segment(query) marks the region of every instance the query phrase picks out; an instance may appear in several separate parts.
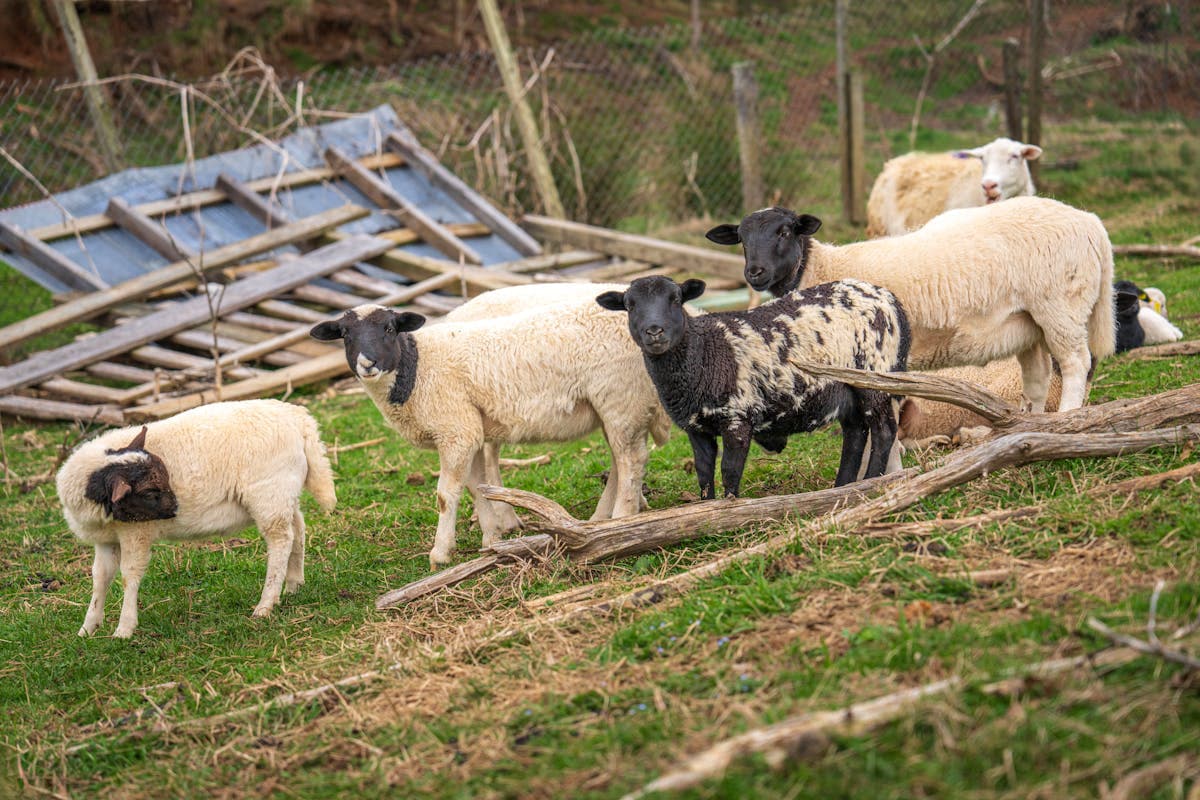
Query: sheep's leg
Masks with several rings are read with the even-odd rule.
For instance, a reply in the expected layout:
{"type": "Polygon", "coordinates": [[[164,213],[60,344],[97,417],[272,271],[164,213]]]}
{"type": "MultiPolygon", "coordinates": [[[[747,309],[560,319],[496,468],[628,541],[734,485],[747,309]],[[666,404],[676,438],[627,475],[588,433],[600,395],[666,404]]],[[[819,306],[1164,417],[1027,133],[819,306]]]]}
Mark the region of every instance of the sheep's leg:
{"type": "Polygon", "coordinates": [[[865,399],[864,406],[870,434],[871,447],[865,477],[870,478],[879,476],[888,470],[896,444],[896,434],[898,425],[895,412],[895,405],[890,395],[880,392],[864,392],[865,399]]]}
{"type": "Polygon", "coordinates": [[[267,550],[267,570],[261,597],[252,614],[255,618],[268,616],[280,597],[293,551],[294,538],[292,514],[288,513],[282,516],[278,515],[262,518],[255,516],[255,520],[265,541],[267,550]]]}
{"type": "Polygon", "coordinates": [[[614,516],[614,509],[616,505],[620,480],[619,467],[616,457],[616,451],[607,431],[604,432],[605,443],[609,450],[610,466],[601,496],[593,513],[590,517],[590,521],[610,519],[614,516]]]}
{"type": "Polygon", "coordinates": [[[646,441],[646,430],[634,431],[619,430],[607,436],[612,454],[612,465],[608,482],[615,486],[615,499],[611,514],[612,519],[636,514],[641,510],[643,481],[648,452],[646,441]]]}
{"type": "Polygon", "coordinates": [[[707,500],[715,498],[715,465],[717,449],[717,443],[715,438],[704,433],[689,431],[688,436],[692,447],[694,466],[700,489],[700,499],[707,500]]]}
{"type": "Polygon", "coordinates": [[[138,537],[123,540],[119,546],[120,560],[120,571],[122,575],[124,594],[118,626],[113,635],[116,638],[130,638],[138,623],[138,610],[137,606],[139,587],[149,561],[151,541],[147,538],[138,537]]]}
{"type": "Polygon", "coordinates": [[[439,516],[434,545],[430,553],[430,560],[432,569],[450,563],[456,547],[456,521],[462,490],[477,451],[482,445],[482,441],[471,443],[455,441],[444,442],[439,446],[440,472],[436,493],[439,516]]]}
{"type": "Polygon", "coordinates": [[[1062,376],[1062,388],[1058,411],[1067,411],[1082,407],[1087,396],[1089,374],[1091,363],[1090,351],[1085,347],[1066,356],[1057,355],[1062,376]]]}
{"type": "Polygon", "coordinates": [[[857,478],[867,444],[869,428],[865,417],[864,408],[856,393],[853,403],[853,408],[843,413],[840,422],[842,430],[843,440],[839,469],[835,481],[835,487],[854,482],[857,478]]]}
{"type": "MultiPolygon", "coordinates": [[[[511,505],[504,503],[485,501],[489,503],[494,516],[497,522],[497,538],[502,538],[510,532],[522,528],[523,524],[511,505]]],[[[499,463],[500,444],[493,442],[486,442],[482,448],[485,480],[489,484],[497,486],[503,486],[500,470],[499,463]]]]}
{"type": "Polygon", "coordinates": [[[292,514],[292,529],[293,533],[292,544],[285,579],[285,591],[289,593],[295,592],[299,586],[304,584],[304,569],[306,538],[306,528],[304,518],[298,504],[292,514]]]}
{"type": "Polygon", "coordinates": [[[739,496],[740,484],[749,450],[751,439],[751,430],[748,424],[735,424],[725,429],[722,433],[722,441],[723,449],[721,462],[724,496],[728,498],[735,498],[739,496]]]}
{"type": "Polygon", "coordinates": [[[488,547],[503,537],[503,532],[500,527],[500,523],[495,512],[495,504],[483,497],[477,487],[483,483],[488,482],[485,451],[495,445],[485,444],[483,448],[477,451],[469,466],[466,481],[466,487],[474,501],[482,534],[482,547],[488,547]]]}
{"type": "Polygon", "coordinates": [[[92,569],[93,589],[91,600],[82,626],[78,632],[78,636],[88,636],[94,633],[102,623],[105,615],[104,607],[107,594],[117,569],[120,557],[120,548],[118,544],[96,544],[95,549],[95,556],[92,569]]]}
{"type": "Polygon", "coordinates": [[[1049,354],[1041,345],[1037,345],[1017,354],[1017,359],[1021,367],[1025,410],[1035,413],[1044,413],[1052,368],[1049,354]]]}

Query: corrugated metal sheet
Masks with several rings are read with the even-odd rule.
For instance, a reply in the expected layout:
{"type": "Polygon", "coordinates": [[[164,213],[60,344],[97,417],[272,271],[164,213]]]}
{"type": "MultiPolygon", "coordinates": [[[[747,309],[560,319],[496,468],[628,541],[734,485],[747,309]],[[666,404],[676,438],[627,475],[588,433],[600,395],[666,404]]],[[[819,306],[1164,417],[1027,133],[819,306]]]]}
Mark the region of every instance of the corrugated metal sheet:
{"type": "MultiPolygon", "coordinates": [[[[134,206],[212,187],[222,172],[245,182],[325,166],[324,151],[333,146],[355,160],[381,151],[387,134],[406,130],[390,106],[381,106],[365,114],[301,130],[281,140],[276,148],[259,144],[192,162],[159,167],[130,169],[37,203],[0,211],[0,220],[28,230],[63,223],[70,218],[104,213],[111,198],[117,197],[134,206]]],[[[49,242],[49,246],[112,285],[166,265],[170,261],[119,227],[110,227],[49,242]]],[[[231,203],[218,203],[190,212],[168,216],[164,223],[177,244],[196,253],[238,242],[263,231],[261,223],[231,203]]],[[[414,169],[398,167],[385,170],[387,181],[405,199],[442,224],[473,222],[476,218],[414,169]]],[[[345,180],[335,179],[281,190],[275,196],[282,208],[296,219],[351,202],[373,210],[376,206],[345,180]]],[[[493,234],[470,240],[487,265],[519,259],[522,255],[501,238],[493,234]]],[[[3,260],[50,291],[61,292],[69,288],[24,257],[5,251],[3,260]]],[[[374,233],[399,227],[391,216],[378,210],[342,228],[347,233],[374,233]]],[[[436,249],[420,241],[400,248],[414,254],[445,259],[436,249]]],[[[371,274],[396,280],[393,274],[371,268],[371,274]]]]}

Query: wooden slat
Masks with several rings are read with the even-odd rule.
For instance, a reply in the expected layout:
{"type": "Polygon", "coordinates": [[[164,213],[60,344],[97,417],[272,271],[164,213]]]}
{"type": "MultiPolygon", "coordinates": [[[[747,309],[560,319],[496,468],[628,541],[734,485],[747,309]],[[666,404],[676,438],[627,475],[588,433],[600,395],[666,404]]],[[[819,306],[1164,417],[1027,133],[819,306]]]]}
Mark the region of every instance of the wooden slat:
{"type": "MultiPolygon", "coordinates": [[[[144,363],[159,367],[178,370],[194,370],[201,374],[207,371],[211,372],[213,365],[211,360],[198,356],[155,345],[147,345],[130,351],[129,356],[144,363]]],[[[235,374],[232,370],[228,373],[230,377],[245,379],[257,376],[260,371],[245,367],[240,367],[235,374]]]]}
{"type": "MultiPolygon", "coordinates": [[[[197,350],[204,353],[210,353],[213,347],[213,337],[211,330],[196,329],[172,334],[169,338],[169,342],[197,350]]],[[[272,366],[288,366],[304,359],[299,354],[280,352],[274,352],[264,356],[263,361],[272,366]]],[[[231,352],[245,347],[248,343],[230,337],[218,334],[216,343],[216,347],[219,353],[231,352]]]]}
{"type": "MultiPolygon", "coordinates": [[[[222,191],[215,189],[206,189],[162,200],[149,202],[135,206],[138,211],[152,217],[164,214],[170,214],[229,201],[228,196],[222,191]]],[[[76,233],[85,233],[111,226],[114,222],[104,213],[71,219],[66,222],[27,230],[28,235],[43,241],[49,241],[76,233]]],[[[274,186],[280,189],[312,184],[336,177],[334,170],[325,166],[281,175],[277,183],[275,175],[246,182],[248,188],[257,192],[269,192],[274,186]]],[[[364,157],[358,161],[367,169],[390,168],[404,165],[404,158],[392,153],[364,157]]]]}
{"type": "Polygon", "coordinates": [[[249,380],[244,380],[224,386],[218,398],[216,390],[209,390],[138,407],[127,409],[126,414],[132,420],[145,420],[165,417],[193,407],[222,400],[235,400],[261,396],[337,376],[349,372],[344,351],[339,349],[319,358],[310,359],[303,363],[270,372],[249,380]]]}
{"type": "Polygon", "coordinates": [[[29,234],[16,225],[0,222],[0,242],[12,251],[26,258],[57,280],[74,290],[89,292],[107,288],[108,284],[97,275],[76,264],[68,258],[29,234]]]}
{"type": "Polygon", "coordinates": [[[317,322],[326,318],[325,313],[282,300],[270,299],[259,303],[254,307],[261,312],[282,318],[305,322],[317,322]]]}
{"type": "Polygon", "coordinates": [[[125,424],[125,417],[120,408],[104,405],[88,405],[15,395],[0,397],[0,413],[29,419],[52,420],[72,420],[101,423],[119,426],[125,424]]]}
{"type": "Polygon", "coordinates": [[[275,333],[293,330],[295,322],[270,316],[241,311],[222,314],[222,320],[262,331],[275,333]]]}
{"type": "Polygon", "coordinates": [[[434,155],[423,147],[407,129],[389,134],[385,142],[386,146],[404,157],[410,168],[415,169],[434,185],[512,246],[523,256],[533,256],[542,253],[542,246],[494,206],[441,164],[434,155]]]}
{"type": "Polygon", "coordinates": [[[291,221],[290,215],[252,189],[245,183],[226,173],[220,173],[216,179],[215,188],[226,195],[233,204],[255,218],[267,228],[281,227],[291,221]]]}
{"type": "MultiPolygon", "coordinates": [[[[106,290],[92,293],[0,329],[0,348],[8,347],[68,324],[90,319],[122,303],[143,297],[160,288],[193,276],[192,265],[181,261],[124,282],[106,290]]],[[[202,267],[205,272],[235,263],[255,254],[270,250],[362,217],[369,212],[361,207],[347,205],[311,216],[288,225],[212,251],[204,255],[202,267]]]]}
{"type": "Polygon", "coordinates": [[[349,158],[335,147],[328,147],[324,154],[327,161],[338,173],[381,208],[395,210],[397,218],[429,244],[453,260],[481,264],[483,259],[477,252],[442,225],[401,196],[391,185],[369,170],[349,158]]]}
{"type": "Polygon", "coordinates": [[[295,287],[290,294],[297,299],[338,309],[349,309],[367,302],[367,298],[356,294],[310,285],[295,287]]]}
{"type": "Polygon", "coordinates": [[[140,367],[112,362],[99,362],[85,367],[86,372],[98,378],[109,380],[125,381],[137,384],[154,380],[155,374],[153,370],[148,370],[140,367]]]}
{"type": "MultiPolygon", "coordinates": [[[[56,349],[39,353],[20,363],[0,369],[0,394],[39,382],[67,370],[78,368],[88,363],[105,359],[204,322],[211,315],[207,298],[199,297],[179,303],[168,309],[127,323],[97,336],[81,340],[56,349]]],[[[361,260],[377,256],[390,247],[390,242],[366,236],[358,236],[338,242],[284,264],[270,271],[249,277],[226,287],[220,300],[224,310],[238,310],[361,260]]]]}
{"type": "Polygon", "coordinates": [[[61,378],[54,378],[40,384],[37,388],[42,391],[101,404],[121,404],[123,400],[124,390],[114,388],[106,386],[61,378]]]}
{"type": "Polygon", "coordinates": [[[398,286],[395,282],[384,279],[371,277],[353,269],[340,270],[328,276],[330,280],[361,292],[377,294],[385,294],[393,290],[398,286]]]}
{"type": "Polygon", "coordinates": [[[106,208],[106,214],[120,227],[170,261],[182,261],[195,257],[192,252],[179,245],[164,227],[120,198],[112,196],[106,208]]]}
{"type": "Polygon", "coordinates": [[[557,243],[606,253],[630,259],[732,278],[741,278],[744,268],[743,256],[716,252],[710,249],[681,244],[644,236],[623,233],[603,228],[536,215],[526,215],[522,221],[523,226],[541,241],[557,243]]]}

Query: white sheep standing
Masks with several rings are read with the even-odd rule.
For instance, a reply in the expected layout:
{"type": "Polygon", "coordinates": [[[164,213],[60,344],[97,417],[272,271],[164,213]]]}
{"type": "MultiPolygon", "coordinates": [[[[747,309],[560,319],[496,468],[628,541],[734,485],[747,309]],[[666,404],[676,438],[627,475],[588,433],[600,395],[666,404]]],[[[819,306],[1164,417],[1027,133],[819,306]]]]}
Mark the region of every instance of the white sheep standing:
{"type": "MultiPolygon", "coordinates": [[[[624,284],[562,281],[509,286],[483,292],[452,310],[441,319],[446,322],[468,322],[501,317],[559,303],[588,300],[605,291],[620,291],[628,287],[624,284]]],[[[509,504],[490,501],[477,494],[473,485],[470,489],[481,520],[490,513],[489,541],[494,541],[521,527],[520,519],[509,504]]],[[[473,466],[472,470],[481,470],[486,483],[497,486],[503,485],[499,467],[500,443],[488,440],[477,456],[483,462],[473,466]]],[[[614,504],[617,481],[611,474],[592,519],[610,518],[614,504]]],[[[656,441],[665,441],[671,421],[662,410],[652,429],[656,441]]],[[[647,505],[643,498],[639,506],[644,509],[647,505]]]]}
{"type": "Polygon", "coordinates": [[[777,207],[753,212],[738,225],[719,225],[707,233],[709,239],[720,244],[743,244],[746,259],[745,276],[752,288],[781,296],[792,290],[839,279],[856,278],[890,289],[901,301],[913,330],[909,369],[920,370],[976,364],[1016,354],[1021,366],[1025,407],[1036,412],[1044,411],[1053,355],[1062,369],[1062,410],[1078,409],[1086,399],[1087,377],[1093,361],[1114,353],[1113,252],[1103,224],[1095,215],[1046,198],[1022,197],[983,207],[948,211],[913,233],[839,246],[826,245],[811,237],[821,227],[819,218],[777,207]]]}
{"type": "Polygon", "coordinates": [[[872,188],[867,203],[868,237],[902,234],[917,229],[934,217],[950,209],[976,207],[1019,196],[1035,195],[1035,189],[1028,167],[1028,161],[1040,158],[1042,148],[1005,138],[999,138],[979,148],[941,153],[912,152],[889,160],[885,163],[872,188]]]}
{"type": "MultiPolygon", "coordinates": [[[[575,440],[602,426],[613,453],[613,468],[605,492],[592,519],[627,516],[638,512],[647,455],[647,435],[662,444],[668,433],[660,403],[642,364],[641,352],[629,338],[622,319],[599,308],[591,296],[584,301],[558,303],[503,317],[469,322],[447,322],[419,330],[426,320],[420,315],[366,304],[312,328],[312,337],[325,341],[344,339],[348,364],[389,425],[416,446],[438,449],[440,466],[437,495],[439,522],[430,558],[432,566],[448,563],[454,551],[457,509],[464,483],[471,493],[484,480],[482,459],[477,456],[486,443],[522,443],[575,440]]],[[[485,547],[500,537],[499,524],[485,504],[478,505],[485,547]]]]}
{"type": "Polygon", "coordinates": [[[125,595],[115,638],[129,638],[138,624],[137,593],[149,560],[151,544],[158,540],[186,540],[233,535],[254,522],[267,544],[267,572],[261,598],[252,615],[268,616],[285,586],[290,593],[304,582],[305,524],[299,503],[300,491],[306,487],[325,511],[333,509],[336,500],[332,474],[314,418],[302,407],[273,400],[251,400],[205,405],[144,426],[111,430],[79,446],[57,472],[57,490],[68,526],[81,541],[94,545],[93,593],[79,636],[92,635],[103,621],[105,597],[119,565],[125,595]]]}

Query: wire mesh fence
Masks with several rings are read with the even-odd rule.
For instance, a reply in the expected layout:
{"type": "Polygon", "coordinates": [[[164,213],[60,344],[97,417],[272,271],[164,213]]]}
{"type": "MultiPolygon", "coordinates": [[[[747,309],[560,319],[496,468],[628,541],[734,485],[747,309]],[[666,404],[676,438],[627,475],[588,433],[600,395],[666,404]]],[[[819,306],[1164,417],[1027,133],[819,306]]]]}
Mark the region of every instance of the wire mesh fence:
{"type": "MultiPolygon", "coordinates": [[[[840,213],[835,3],[823,1],[773,15],[705,20],[698,39],[688,25],[641,29],[612,29],[520,53],[522,71],[568,217],[631,231],[661,233],[698,219],[735,219],[744,212],[730,67],[750,61],[758,88],[761,160],[766,203],[781,203],[833,218],[840,213]]],[[[299,127],[388,103],[449,168],[514,216],[541,209],[495,61],[489,53],[463,53],[385,68],[321,72],[307,79],[280,78],[248,52],[217,77],[189,83],[127,75],[104,83],[114,109],[123,166],[157,165],[197,158],[291,132],[299,127]]],[[[864,75],[868,177],[889,157],[903,151],[980,145],[1005,132],[1000,51],[1005,38],[1027,39],[1027,5],[1016,0],[913,4],[866,0],[849,3],[846,24],[847,64],[864,75]]],[[[1044,67],[1047,118],[1062,121],[1125,119],[1132,113],[1195,120],[1200,103],[1200,45],[1196,44],[1189,0],[1171,3],[1052,3],[1044,67]]],[[[0,206],[15,206],[95,179],[111,171],[101,155],[80,87],[59,80],[0,84],[0,206]]],[[[50,300],[18,276],[4,275],[0,321],[19,319],[50,300]]],[[[1054,127],[1048,127],[1042,144],[1053,154],[1054,127]]]]}

